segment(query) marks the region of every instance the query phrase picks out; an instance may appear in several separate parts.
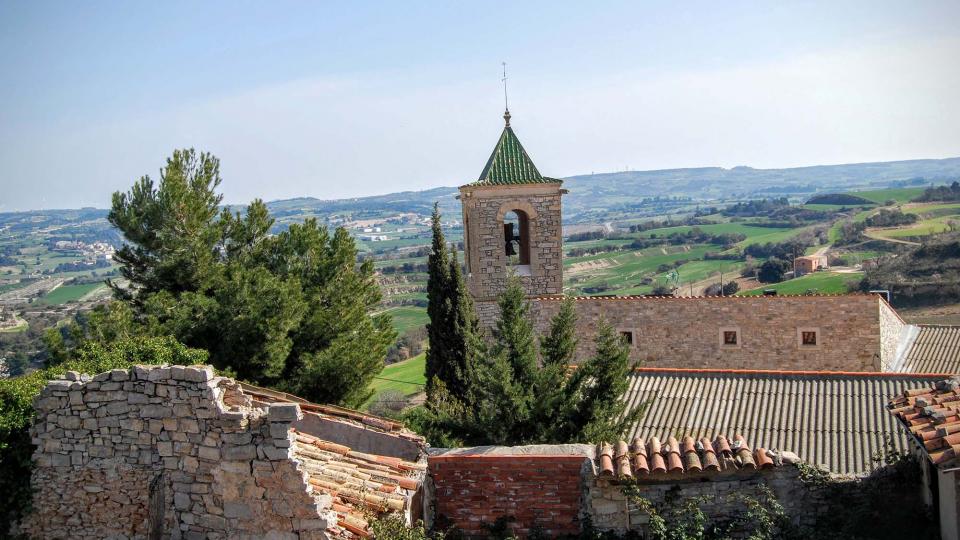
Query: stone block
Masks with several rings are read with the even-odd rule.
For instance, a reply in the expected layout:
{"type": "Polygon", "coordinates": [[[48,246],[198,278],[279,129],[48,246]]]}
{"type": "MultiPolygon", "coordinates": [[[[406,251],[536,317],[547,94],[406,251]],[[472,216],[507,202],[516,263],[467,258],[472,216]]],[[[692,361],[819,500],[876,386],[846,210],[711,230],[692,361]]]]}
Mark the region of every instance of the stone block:
{"type": "Polygon", "coordinates": [[[248,505],[241,502],[225,501],[223,507],[223,513],[226,518],[241,518],[250,516],[250,509],[248,505]]]}
{"type": "Polygon", "coordinates": [[[201,446],[198,450],[198,458],[211,461],[219,461],[221,458],[221,454],[220,449],[216,447],[206,446],[201,446]]]}
{"type": "Polygon", "coordinates": [[[130,379],[130,375],[128,371],[123,369],[115,369],[110,371],[110,379],[113,381],[122,382],[126,381],[130,379]]]}
{"type": "Polygon", "coordinates": [[[70,405],[83,405],[83,393],[79,391],[69,391],[69,401],[70,405]]]}
{"type": "Polygon", "coordinates": [[[71,381],[80,381],[80,373],[76,371],[68,371],[63,375],[64,380],[71,381]]]}
{"type": "Polygon", "coordinates": [[[269,426],[269,432],[271,437],[277,439],[284,439],[288,438],[289,431],[290,427],[288,423],[275,423],[271,422],[269,426]]]}
{"type": "Polygon", "coordinates": [[[211,380],[213,377],[213,373],[212,368],[204,366],[190,366],[185,369],[184,374],[185,380],[192,382],[205,382],[211,380]]]}
{"type": "Polygon", "coordinates": [[[299,405],[295,403],[276,403],[269,406],[268,415],[268,419],[272,422],[294,422],[303,418],[299,405]]]}
{"type": "Polygon", "coordinates": [[[290,456],[290,448],[280,448],[270,444],[265,444],[260,446],[260,447],[267,459],[274,461],[287,460],[290,456]]]}
{"type": "Polygon", "coordinates": [[[148,380],[152,382],[164,381],[170,378],[170,367],[162,367],[160,368],[155,368],[151,370],[148,375],[148,380]]]}
{"type": "Polygon", "coordinates": [[[172,409],[166,406],[153,404],[147,405],[141,408],[141,417],[145,418],[158,419],[169,417],[172,413],[172,409]]]}
{"type": "Polygon", "coordinates": [[[257,447],[251,443],[247,445],[237,446],[226,446],[222,448],[222,458],[225,460],[233,460],[246,461],[255,459],[257,456],[257,447]]]}

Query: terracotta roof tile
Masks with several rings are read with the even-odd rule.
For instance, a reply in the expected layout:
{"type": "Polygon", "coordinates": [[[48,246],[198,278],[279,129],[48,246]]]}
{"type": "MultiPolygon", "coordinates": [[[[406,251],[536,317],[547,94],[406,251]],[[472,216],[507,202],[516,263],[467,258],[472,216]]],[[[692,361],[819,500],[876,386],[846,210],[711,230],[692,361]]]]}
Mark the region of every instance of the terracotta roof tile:
{"type": "Polygon", "coordinates": [[[355,451],[346,446],[337,444],[294,430],[295,438],[293,454],[307,473],[309,482],[315,491],[325,493],[333,497],[332,506],[338,517],[337,526],[329,530],[335,536],[351,536],[370,537],[367,516],[384,512],[406,512],[410,507],[413,494],[419,489],[426,465],[422,463],[417,463],[355,451]]]}
{"type": "MultiPolygon", "coordinates": [[[[328,494],[332,497],[332,508],[337,515],[337,522],[327,529],[331,536],[349,538],[368,538],[372,536],[369,530],[368,516],[384,512],[406,512],[410,507],[413,496],[420,488],[427,465],[394,457],[358,451],[348,446],[327,440],[294,429],[293,455],[307,473],[309,483],[315,491],[328,494]]],[[[327,420],[354,425],[364,430],[370,430],[418,443],[423,451],[424,439],[395,421],[340,407],[316,404],[293,395],[241,383],[244,393],[251,396],[256,403],[298,403],[304,415],[314,415],[327,420]]]]}
{"type": "Polygon", "coordinates": [[[902,423],[920,446],[924,448],[932,462],[937,465],[956,465],[960,456],[960,376],[936,382],[933,386],[918,390],[907,390],[889,400],[888,407],[892,415],[902,423]]]}
{"type": "Polygon", "coordinates": [[[725,437],[719,436],[712,442],[706,438],[696,440],[689,436],[684,437],[681,444],[672,435],[663,446],[656,437],[651,437],[647,443],[637,437],[629,448],[624,440],[612,444],[604,442],[599,445],[597,456],[597,464],[600,476],[626,477],[645,476],[651,474],[682,474],[758,468],[766,469],[797,460],[797,455],[758,448],[753,452],[742,436],[736,434],[732,448],[725,437]]]}
{"type": "MultiPolygon", "coordinates": [[[[871,296],[887,302],[883,297],[875,293],[852,292],[852,293],[818,294],[781,294],[768,296],[764,295],[736,296],[681,296],[659,295],[614,295],[592,296],[576,296],[571,298],[576,301],[623,301],[627,300],[666,301],[701,301],[705,300],[723,302],[739,301],[743,302],[752,301],[772,302],[786,298],[790,299],[805,298],[825,298],[859,296],[860,297],[871,296]]],[[[558,295],[554,296],[546,296],[534,297],[535,300],[563,300],[568,297],[558,295]]]]}
{"type": "Polygon", "coordinates": [[[293,395],[244,383],[240,383],[244,393],[253,397],[255,401],[263,403],[298,403],[303,412],[313,414],[325,418],[349,423],[389,434],[401,438],[421,443],[426,442],[423,437],[406,428],[402,423],[389,419],[362,412],[331,405],[317,404],[293,395]]]}

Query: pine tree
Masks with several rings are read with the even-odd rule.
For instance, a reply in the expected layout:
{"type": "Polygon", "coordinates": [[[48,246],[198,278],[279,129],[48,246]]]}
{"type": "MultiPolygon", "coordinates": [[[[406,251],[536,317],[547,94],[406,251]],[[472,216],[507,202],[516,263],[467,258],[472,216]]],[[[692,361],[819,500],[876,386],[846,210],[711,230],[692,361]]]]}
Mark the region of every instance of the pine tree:
{"type": "Polygon", "coordinates": [[[495,343],[494,354],[504,356],[511,368],[513,378],[520,384],[528,387],[533,385],[537,370],[537,351],[529,304],[519,278],[515,276],[510,276],[507,287],[498,300],[500,315],[494,331],[495,343]]]}
{"type": "Polygon", "coordinates": [[[251,382],[273,386],[317,401],[359,406],[368,397],[371,380],[382,370],[387,348],[397,337],[388,315],[374,315],[380,308],[381,294],[371,260],[359,264],[357,247],[346,229],[329,230],[311,218],[271,237],[272,219],[264,202],[255,199],[242,214],[219,209],[219,160],[208,154],[178,149],[167,162],[158,185],[145,175],[127,193],[115,193],[109,218],[128,242],[116,255],[122,275],[130,281],[131,287],[115,288],[117,298],[131,307],[140,335],[172,336],[188,346],[208,351],[211,363],[251,382]]]}
{"type": "Polygon", "coordinates": [[[575,361],[575,354],[577,346],[575,305],[572,298],[567,298],[562,302],[560,310],[552,320],[548,334],[541,338],[542,365],[533,390],[534,399],[532,415],[538,439],[545,441],[558,440],[554,433],[557,428],[558,420],[557,412],[564,409],[565,388],[569,368],[575,361]]]}
{"type": "Polygon", "coordinates": [[[623,436],[627,429],[638,420],[644,411],[644,407],[636,407],[627,413],[628,404],[623,398],[629,387],[632,366],[629,360],[629,346],[606,321],[600,320],[595,338],[596,352],[594,356],[579,366],[570,376],[564,388],[563,404],[557,412],[557,427],[553,435],[555,440],[588,442],[611,441],[623,436]]]}

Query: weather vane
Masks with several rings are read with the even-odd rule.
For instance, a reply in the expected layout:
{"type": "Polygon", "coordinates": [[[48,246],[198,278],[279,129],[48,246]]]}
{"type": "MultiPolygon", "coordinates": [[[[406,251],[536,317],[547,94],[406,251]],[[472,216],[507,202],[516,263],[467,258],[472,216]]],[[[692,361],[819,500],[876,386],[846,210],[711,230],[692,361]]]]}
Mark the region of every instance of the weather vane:
{"type": "Polygon", "coordinates": [[[504,116],[506,127],[510,126],[510,115],[508,102],[507,83],[507,79],[506,62],[502,62],[503,71],[503,75],[501,79],[504,88],[505,110],[504,116]]]}

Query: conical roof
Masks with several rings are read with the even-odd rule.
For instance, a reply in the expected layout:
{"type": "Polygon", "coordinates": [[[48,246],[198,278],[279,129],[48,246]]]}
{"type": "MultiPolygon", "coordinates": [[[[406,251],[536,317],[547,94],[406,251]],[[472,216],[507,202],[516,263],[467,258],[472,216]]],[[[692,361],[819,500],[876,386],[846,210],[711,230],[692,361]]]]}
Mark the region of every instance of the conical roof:
{"type": "Polygon", "coordinates": [[[560,180],[543,176],[537,169],[510,126],[510,114],[508,110],[504,116],[506,124],[498,142],[486,164],[478,180],[470,184],[475,186],[492,185],[509,185],[547,183],[560,183],[560,180]]]}

